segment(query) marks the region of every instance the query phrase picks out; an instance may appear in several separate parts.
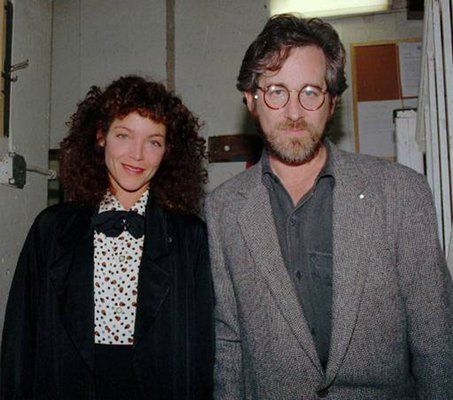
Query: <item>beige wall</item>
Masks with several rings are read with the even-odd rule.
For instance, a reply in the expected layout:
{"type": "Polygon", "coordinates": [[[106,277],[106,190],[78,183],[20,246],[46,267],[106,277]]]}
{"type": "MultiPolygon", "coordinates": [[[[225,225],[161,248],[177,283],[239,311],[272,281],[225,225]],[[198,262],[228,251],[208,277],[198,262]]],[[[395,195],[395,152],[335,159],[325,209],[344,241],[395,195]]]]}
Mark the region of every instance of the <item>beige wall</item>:
{"type": "MultiPolygon", "coordinates": [[[[46,167],[49,147],[49,100],[50,84],[51,0],[18,0],[13,2],[14,11],[12,64],[29,59],[29,67],[16,73],[18,80],[12,84],[10,129],[14,151],[24,156],[28,164],[46,167]]],[[[47,196],[47,181],[45,176],[29,173],[27,177],[27,183],[23,190],[0,185],[0,333],[2,329],[5,304],[7,295],[19,252],[25,239],[26,234],[38,212],[46,206],[47,196]]],[[[8,142],[6,138],[0,138],[0,156],[8,152],[8,142]]]]}

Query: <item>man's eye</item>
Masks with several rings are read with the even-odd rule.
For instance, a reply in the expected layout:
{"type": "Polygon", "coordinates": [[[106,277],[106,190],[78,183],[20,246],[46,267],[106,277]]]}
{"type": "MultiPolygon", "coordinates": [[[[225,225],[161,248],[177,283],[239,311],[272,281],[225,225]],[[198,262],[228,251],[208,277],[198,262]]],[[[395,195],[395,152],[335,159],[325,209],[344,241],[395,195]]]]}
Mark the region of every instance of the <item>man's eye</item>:
{"type": "Polygon", "coordinates": [[[303,91],[304,95],[310,97],[314,97],[319,96],[320,92],[318,90],[308,87],[310,88],[305,88],[303,91]]]}
{"type": "Polygon", "coordinates": [[[271,88],[269,91],[272,96],[281,96],[285,94],[285,90],[281,88],[271,88]]]}

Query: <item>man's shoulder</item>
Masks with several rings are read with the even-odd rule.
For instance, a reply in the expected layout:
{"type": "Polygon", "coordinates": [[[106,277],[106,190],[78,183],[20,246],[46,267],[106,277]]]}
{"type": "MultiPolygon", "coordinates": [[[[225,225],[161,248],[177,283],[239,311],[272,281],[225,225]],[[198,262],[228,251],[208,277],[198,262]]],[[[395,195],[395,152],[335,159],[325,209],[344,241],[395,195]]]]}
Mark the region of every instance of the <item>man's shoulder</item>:
{"type": "Polygon", "coordinates": [[[208,204],[218,203],[222,203],[226,201],[230,202],[241,192],[247,192],[257,184],[261,172],[261,164],[259,163],[230,178],[218,186],[212,191],[208,195],[206,200],[208,204]]]}
{"type": "Polygon", "coordinates": [[[424,176],[413,169],[398,163],[399,162],[393,162],[379,157],[358,153],[354,153],[336,149],[335,154],[340,170],[348,168],[358,169],[364,176],[373,181],[387,181],[392,180],[410,182],[408,183],[423,181],[427,180],[424,176]]]}

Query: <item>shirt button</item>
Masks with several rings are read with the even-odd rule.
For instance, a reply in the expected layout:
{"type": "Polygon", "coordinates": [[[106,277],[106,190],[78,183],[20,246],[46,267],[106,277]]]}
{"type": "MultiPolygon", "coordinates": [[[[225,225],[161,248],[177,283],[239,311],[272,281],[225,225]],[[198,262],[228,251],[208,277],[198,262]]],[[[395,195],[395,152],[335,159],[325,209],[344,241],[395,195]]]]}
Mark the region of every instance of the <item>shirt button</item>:
{"type": "Polygon", "coordinates": [[[119,261],[121,262],[125,261],[125,257],[126,256],[122,255],[120,256],[119,257],[119,261]]]}
{"type": "Polygon", "coordinates": [[[123,311],[121,307],[117,307],[115,310],[115,314],[116,314],[118,315],[123,313],[123,311]]]}
{"type": "Polygon", "coordinates": [[[300,281],[301,277],[301,273],[302,272],[298,271],[296,273],[297,280],[298,278],[300,281]]]}

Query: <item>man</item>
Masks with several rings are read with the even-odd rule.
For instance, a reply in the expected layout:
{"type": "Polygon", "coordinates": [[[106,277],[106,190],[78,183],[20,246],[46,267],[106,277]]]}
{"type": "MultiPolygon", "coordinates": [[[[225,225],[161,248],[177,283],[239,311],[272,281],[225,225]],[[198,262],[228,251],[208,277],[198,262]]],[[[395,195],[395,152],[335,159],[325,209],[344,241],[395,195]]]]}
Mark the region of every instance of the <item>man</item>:
{"type": "Polygon", "coordinates": [[[331,399],[453,399],[453,286],[438,241],[431,193],[424,178],[408,168],[371,157],[341,152],[325,138],[326,127],[346,86],[344,74],[344,49],[333,27],[319,20],[306,20],[287,15],[280,15],[270,19],[245,55],[236,86],[243,92],[248,109],[257,122],[265,142],[265,149],[260,163],[223,184],[208,197],[206,206],[216,298],[216,399],[292,400],[325,397],[331,399]]]}

